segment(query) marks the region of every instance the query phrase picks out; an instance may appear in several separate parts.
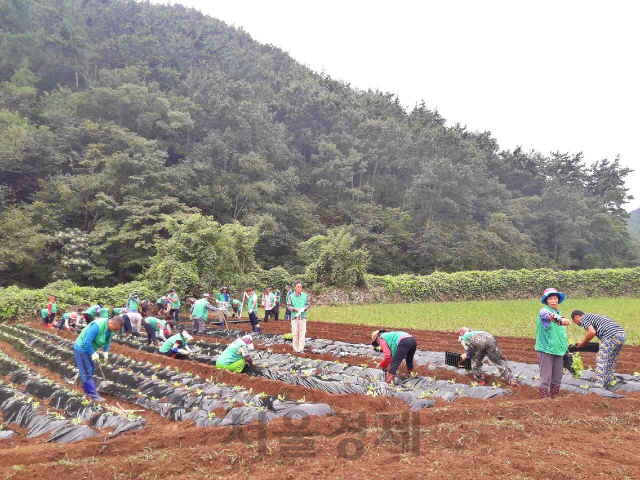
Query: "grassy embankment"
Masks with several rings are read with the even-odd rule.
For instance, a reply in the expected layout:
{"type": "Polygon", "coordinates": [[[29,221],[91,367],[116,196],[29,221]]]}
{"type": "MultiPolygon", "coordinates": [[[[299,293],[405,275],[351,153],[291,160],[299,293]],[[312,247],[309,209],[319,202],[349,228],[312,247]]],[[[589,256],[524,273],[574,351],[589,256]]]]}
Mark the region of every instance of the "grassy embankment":
{"type": "MultiPolygon", "coordinates": [[[[495,335],[521,337],[535,337],[537,311],[542,305],[539,300],[502,300],[500,301],[472,301],[390,304],[349,305],[330,307],[314,307],[309,310],[309,320],[368,325],[385,325],[391,329],[412,328],[425,330],[456,331],[461,326],[489,331],[495,335]]],[[[640,345],[640,298],[587,298],[583,299],[568,299],[560,305],[562,313],[568,318],[572,310],[579,309],[583,311],[607,315],[622,325],[627,333],[627,344],[640,345]]],[[[577,340],[583,338],[585,331],[573,323],[568,329],[569,339],[577,340]]]]}

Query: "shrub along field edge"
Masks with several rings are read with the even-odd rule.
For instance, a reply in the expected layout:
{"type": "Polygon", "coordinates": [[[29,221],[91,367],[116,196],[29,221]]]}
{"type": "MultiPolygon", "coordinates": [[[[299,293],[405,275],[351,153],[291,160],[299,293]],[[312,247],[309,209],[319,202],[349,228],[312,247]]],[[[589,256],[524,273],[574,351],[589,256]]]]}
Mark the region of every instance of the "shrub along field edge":
{"type": "MultiPolygon", "coordinates": [[[[640,295],[640,267],[620,269],[599,269],[575,271],[558,271],[550,269],[521,270],[472,271],[453,273],[436,273],[426,276],[411,275],[385,276],[366,275],[367,286],[375,293],[382,290],[384,300],[392,299],[398,302],[431,302],[467,300],[522,299],[538,297],[545,288],[553,286],[566,292],[571,298],[636,296],[640,295]]],[[[133,290],[138,290],[141,298],[154,300],[165,292],[168,286],[160,291],[141,281],[102,288],[79,286],[70,281],[59,281],[40,289],[23,289],[13,286],[0,289],[0,321],[16,319],[45,307],[49,295],[56,295],[60,310],[70,305],[85,305],[101,301],[110,306],[122,305],[133,290]]],[[[319,293],[330,288],[318,284],[309,286],[312,293],[319,293]]],[[[278,277],[279,281],[271,286],[283,288],[285,282],[292,283],[295,278],[287,279],[278,277]]],[[[189,296],[198,297],[202,292],[178,292],[182,298],[189,296]]],[[[233,290],[240,291],[246,285],[229,285],[233,290]]],[[[253,287],[260,289],[267,285],[254,285],[253,287]]],[[[255,279],[247,279],[247,283],[255,283],[255,279]]]]}

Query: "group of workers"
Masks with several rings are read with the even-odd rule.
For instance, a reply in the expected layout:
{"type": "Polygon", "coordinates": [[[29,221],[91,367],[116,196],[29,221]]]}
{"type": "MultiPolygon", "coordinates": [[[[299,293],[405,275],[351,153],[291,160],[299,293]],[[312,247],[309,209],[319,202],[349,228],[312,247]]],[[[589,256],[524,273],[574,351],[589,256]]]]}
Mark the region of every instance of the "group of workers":
{"type": "MultiPolygon", "coordinates": [[[[172,288],[166,296],[157,300],[157,312],[164,315],[164,319],[148,316],[149,302],[139,300],[138,292],[132,292],[124,307],[114,309],[114,316],[109,318],[101,302],[86,309],[64,314],[56,326],[54,322],[57,312],[56,297],[51,295],[47,308],[40,311],[45,324],[69,329],[75,327],[81,331],[74,345],[74,352],[85,392],[97,401],[104,401],[97,393],[93,376],[94,363],[99,360],[99,349],[106,360],[114,331],[123,330],[133,334],[145,328],[148,344],[158,345],[158,339],[164,340],[158,352],[176,359],[188,358],[192,351],[187,342],[194,338],[185,330],[171,336],[173,326],[177,326],[181,304],[178,296],[172,288]]],[[[556,398],[559,393],[563,372],[563,359],[569,348],[580,350],[596,335],[601,342],[596,359],[596,387],[605,388],[614,381],[613,375],[618,357],[627,337],[621,326],[606,316],[574,310],[570,320],[562,316],[558,307],[567,296],[553,287],[544,291],[541,301],[543,305],[538,314],[535,350],[537,351],[540,374],[539,394],[541,398],[556,398]],[[572,322],[588,331],[585,339],[569,347],[565,328],[572,322]]],[[[458,339],[464,350],[459,367],[470,358],[472,374],[478,385],[484,385],[482,366],[485,358],[496,366],[501,377],[513,386],[517,384],[494,336],[485,331],[461,327],[458,331],[458,339]]],[[[413,371],[417,341],[412,335],[401,331],[375,330],[371,337],[371,344],[384,355],[379,367],[385,371],[385,382],[395,382],[399,366],[404,360],[409,374],[413,371]]],[[[198,300],[191,298],[191,315],[194,333],[202,333],[210,311],[217,312],[221,328],[226,323],[229,305],[233,310],[233,316],[240,316],[243,302],[229,298],[229,288],[222,287],[216,297],[217,307],[210,304],[210,296],[207,292],[198,300]]],[[[298,353],[304,352],[307,312],[310,306],[309,295],[302,291],[302,282],[295,282],[293,291],[289,285],[285,286],[286,301],[285,319],[290,320],[293,337],[293,350],[298,353]]],[[[254,362],[249,352],[254,349],[252,336],[247,334],[231,343],[218,358],[216,364],[218,368],[240,373],[254,362]]],[[[260,304],[265,311],[265,323],[271,315],[278,320],[281,293],[267,288],[262,297],[260,304]]],[[[258,333],[262,331],[257,314],[258,297],[251,287],[244,291],[252,332],[258,333]]]]}

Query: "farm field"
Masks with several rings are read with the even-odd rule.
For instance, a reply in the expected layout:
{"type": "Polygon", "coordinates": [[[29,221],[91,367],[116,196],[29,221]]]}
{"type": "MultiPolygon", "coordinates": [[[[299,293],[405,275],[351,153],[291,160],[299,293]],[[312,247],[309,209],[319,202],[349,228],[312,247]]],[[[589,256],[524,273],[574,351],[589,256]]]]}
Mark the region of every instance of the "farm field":
{"type": "MultiPolygon", "coordinates": [[[[0,472],[4,478],[247,478],[403,478],[418,474],[423,478],[638,478],[640,463],[635,451],[640,438],[640,393],[617,399],[563,392],[557,401],[540,401],[534,388],[522,386],[490,399],[457,398],[450,402],[437,397],[432,407],[411,411],[405,401],[390,395],[335,394],[283,381],[219,371],[206,362],[207,349],[202,349],[197,361],[173,359],[143,350],[135,342],[119,341],[112,346],[113,355],[103,372],[113,383],[103,391],[108,406],[130,411],[142,426],[105,441],[111,430],[92,426],[99,434],[72,444],[46,443],[47,434],[26,439],[25,428],[14,428],[19,435],[0,441],[0,472]],[[268,422],[248,425],[222,426],[215,422],[230,417],[230,409],[242,405],[250,410],[256,394],[312,406],[327,405],[335,414],[327,416],[313,414],[302,420],[277,415],[268,422]],[[141,392],[158,391],[160,407],[141,392]],[[216,401],[213,415],[202,412],[215,405],[203,399],[208,395],[216,401]],[[225,397],[224,389],[232,389],[234,398],[225,397]]],[[[75,334],[52,332],[34,324],[0,328],[0,351],[36,373],[40,382],[45,379],[79,393],[82,387],[67,383],[71,363],[68,348],[75,334]]],[[[352,342],[364,342],[372,327],[309,321],[308,336],[352,342]]],[[[415,330],[419,348],[441,351],[457,348],[455,335],[415,330]]],[[[528,361],[531,339],[498,338],[508,359],[528,361]]],[[[432,375],[434,379],[468,386],[469,378],[462,372],[417,370],[418,375],[432,375]]],[[[632,373],[640,358],[640,347],[625,347],[621,357],[621,370],[632,373]]],[[[256,343],[257,357],[292,351],[289,345],[269,346],[256,343]]],[[[263,330],[271,333],[288,332],[288,322],[268,322],[263,330]]],[[[336,360],[330,356],[304,352],[297,362],[336,360]]],[[[12,388],[39,391],[21,384],[25,375],[16,375],[12,388]]],[[[367,359],[359,357],[342,359],[354,368],[367,359]]],[[[211,338],[196,337],[197,345],[211,345],[211,338]]],[[[6,385],[13,380],[0,367],[0,377],[6,385]]],[[[51,401],[41,400],[40,410],[51,409],[51,401]]],[[[16,426],[5,422],[4,429],[16,426]]]]}
{"type": "MultiPolygon", "coordinates": [[[[377,326],[383,326],[394,328],[429,330],[456,332],[460,326],[490,331],[494,335],[531,338],[535,336],[537,313],[541,306],[539,299],[529,300],[497,300],[385,304],[348,305],[327,307],[315,306],[309,310],[309,320],[377,326]]],[[[569,298],[560,305],[561,312],[568,318],[571,312],[577,309],[587,312],[607,315],[622,325],[627,333],[627,344],[640,345],[640,298],[590,298],[578,299],[569,298]]],[[[568,329],[568,337],[583,338],[585,331],[581,328],[573,324],[568,329]]]]}

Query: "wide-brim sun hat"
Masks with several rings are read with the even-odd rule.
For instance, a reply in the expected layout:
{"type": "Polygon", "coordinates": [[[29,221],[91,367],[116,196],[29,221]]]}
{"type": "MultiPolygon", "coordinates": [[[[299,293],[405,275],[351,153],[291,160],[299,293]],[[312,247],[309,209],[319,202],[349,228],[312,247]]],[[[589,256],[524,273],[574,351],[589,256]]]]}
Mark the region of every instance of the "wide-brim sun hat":
{"type": "Polygon", "coordinates": [[[548,288],[544,290],[543,295],[540,302],[546,305],[546,301],[549,296],[554,295],[558,296],[559,301],[558,302],[559,304],[563,302],[566,298],[566,294],[562,292],[560,292],[555,288],[548,288]]]}
{"type": "Polygon", "coordinates": [[[250,336],[252,335],[246,335],[242,337],[241,338],[246,345],[249,350],[253,350],[255,348],[253,344],[253,338],[250,336]]]}

